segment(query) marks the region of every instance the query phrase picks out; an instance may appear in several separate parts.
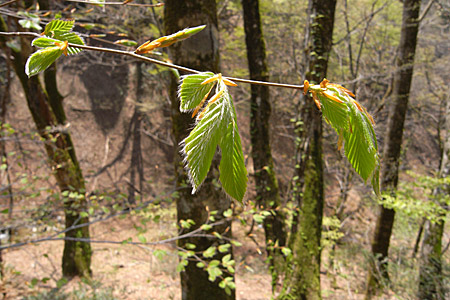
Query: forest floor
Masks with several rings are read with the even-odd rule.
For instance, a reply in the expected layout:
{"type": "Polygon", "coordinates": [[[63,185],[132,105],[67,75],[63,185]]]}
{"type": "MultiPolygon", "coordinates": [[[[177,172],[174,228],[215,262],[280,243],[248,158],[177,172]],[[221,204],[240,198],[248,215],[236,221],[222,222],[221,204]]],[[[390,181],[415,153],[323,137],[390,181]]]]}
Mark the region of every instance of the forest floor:
{"type": "MultiPolygon", "coordinates": [[[[178,259],[174,243],[150,247],[116,244],[93,244],[93,255],[92,259],[93,281],[89,283],[75,279],[58,288],[58,281],[61,277],[60,265],[63,246],[63,241],[49,241],[35,245],[28,245],[3,252],[3,258],[6,263],[3,286],[0,290],[4,295],[3,299],[125,299],[180,299],[180,290],[179,277],[176,271],[178,259]],[[164,250],[167,254],[158,260],[155,250],[164,250]]],[[[233,225],[233,234],[244,245],[235,248],[237,299],[244,300],[259,300],[271,298],[271,278],[268,272],[264,254],[260,247],[264,245],[263,230],[256,225],[252,235],[253,239],[246,238],[246,228],[235,221],[233,225]]],[[[363,290],[362,279],[365,275],[362,268],[354,265],[349,269],[339,260],[331,271],[322,270],[322,292],[325,299],[363,299],[363,290]]],[[[120,242],[136,235],[136,226],[140,225],[140,217],[131,215],[122,219],[116,218],[91,226],[91,234],[95,239],[120,242]]],[[[156,241],[176,235],[175,224],[175,209],[172,207],[164,212],[159,222],[149,222],[145,236],[148,241],[156,241]]],[[[323,257],[325,264],[330,264],[326,252],[323,257]]]]}
{"type": "MultiPolygon", "coordinates": [[[[138,213],[97,223],[90,227],[91,237],[96,240],[107,240],[118,244],[94,243],[92,260],[93,280],[87,283],[76,279],[62,285],[60,268],[63,245],[63,241],[48,241],[34,245],[28,245],[3,251],[4,277],[0,284],[0,299],[55,300],[78,299],[150,299],[161,300],[181,298],[179,276],[176,270],[178,262],[177,250],[174,243],[148,247],[120,244],[130,238],[137,242],[143,216],[138,213]],[[162,250],[166,252],[166,256],[158,258],[162,250]]],[[[79,160],[88,182],[88,191],[93,192],[97,190],[118,194],[128,189],[131,161],[131,121],[135,105],[132,97],[116,99],[121,110],[116,112],[108,106],[100,108],[90,102],[94,97],[88,97],[79,77],[67,78],[69,84],[62,89],[63,95],[68,95],[65,101],[71,126],[72,137],[77,148],[79,160]],[[104,124],[106,120],[111,123],[117,117],[112,129],[104,124]],[[103,169],[107,170],[97,177],[92,175],[103,169]]],[[[359,181],[353,179],[354,183],[343,211],[344,218],[337,229],[324,223],[321,275],[322,294],[324,299],[363,299],[365,281],[367,276],[368,252],[375,222],[376,202],[367,197],[368,192],[359,181]],[[332,236],[340,232],[342,236],[332,236]],[[336,252],[331,251],[334,244],[336,252]]],[[[153,199],[170,191],[173,180],[171,157],[175,146],[170,143],[169,113],[165,103],[149,108],[146,129],[149,135],[141,142],[146,182],[143,195],[150,195],[143,200],[153,199]]],[[[249,226],[242,226],[237,220],[233,225],[233,236],[242,243],[242,247],[235,247],[237,299],[244,300],[271,299],[271,279],[265,262],[263,229],[255,225],[251,239],[246,236],[249,226]]],[[[412,257],[413,247],[421,221],[398,212],[391,242],[390,257],[390,271],[392,286],[380,299],[413,299],[417,288],[418,260],[412,257]]],[[[290,159],[294,152],[291,133],[290,115],[282,111],[274,111],[273,126],[278,132],[273,136],[274,158],[280,178],[280,186],[287,196],[292,168],[290,159]]],[[[48,169],[42,158],[42,147],[24,141],[21,146],[30,154],[9,158],[12,166],[16,168],[17,174],[30,173],[30,178],[41,172],[41,178],[48,176],[48,169]]],[[[157,241],[176,236],[175,209],[173,204],[154,213],[161,215],[158,222],[152,221],[145,223],[144,235],[147,241],[157,241]]],[[[16,84],[12,94],[17,98],[9,109],[11,123],[24,131],[30,127],[30,118],[20,90],[16,84]]],[[[339,193],[332,163],[333,157],[326,160],[327,167],[325,216],[334,216],[339,193]]],[[[54,209],[43,195],[40,199],[21,197],[22,189],[16,188],[20,192],[15,203],[15,212],[41,213],[41,206],[52,214],[54,209]]],[[[239,121],[245,153],[249,153],[248,112],[244,100],[235,97],[240,110],[239,121]]],[[[16,233],[15,242],[48,236],[56,228],[33,228],[26,225],[23,232],[16,233]]],[[[419,165],[415,154],[428,151],[409,151],[405,160],[413,171],[419,165]]],[[[449,274],[450,251],[446,251],[444,267],[449,274]]],[[[97,82],[90,78],[91,84],[114,83],[111,78],[97,82]]],[[[33,184],[38,188],[53,184],[40,180],[33,184]]],[[[31,216],[17,215],[16,220],[27,222],[31,216]]],[[[117,96],[121,94],[108,86],[97,89],[110,91],[117,96]]],[[[448,243],[450,228],[447,224],[444,246],[448,243]]],[[[336,139],[334,135],[326,145],[334,144],[336,139]]],[[[56,222],[62,229],[62,218],[56,222]]],[[[248,194],[253,194],[251,183],[248,194]]],[[[249,161],[249,174],[253,172],[249,161]]],[[[20,152],[11,146],[10,151],[20,152]]],[[[429,161],[438,161],[434,156],[429,161]]],[[[16,180],[21,183],[22,176],[16,180]]],[[[323,218],[328,222],[332,218],[323,218]]]]}

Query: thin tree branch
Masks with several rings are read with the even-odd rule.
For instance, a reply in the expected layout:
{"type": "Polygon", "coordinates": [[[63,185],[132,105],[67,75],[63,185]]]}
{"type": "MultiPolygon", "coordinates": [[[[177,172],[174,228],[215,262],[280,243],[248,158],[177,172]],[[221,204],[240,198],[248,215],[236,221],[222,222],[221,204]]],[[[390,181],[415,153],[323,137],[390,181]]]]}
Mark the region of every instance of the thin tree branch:
{"type": "Polygon", "coordinates": [[[81,3],[85,4],[98,5],[123,5],[127,6],[144,7],[159,7],[164,6],[164,3],[148,4],[143,4],[128,2],[127,4],[125,1],[121,2],[102,2],[98,1],[98,2],[93,1],[79,0],[66,0],[64,1],[70,2],[81,3]]]}
{"type": "MultiPolygon", "coordinates": [[[[121,55],[128,56],[141,60],[162,66],[178,70],[184,72],[192,74],[197,74],[201,73],[200,71],[181,66],[140,55],[130,51],[126,51],[122,50],[99,47],[90,46],[73,44],[69,43],[68,46],[75,48],[106,53],[109,53],[121,55]]],[[[275,87],[297,89],[303,89],[303,85],[297,85],[277,83],[272,82],[258,81],[246,79],[230,77],[226,77],[229,79],[236,82],[259,85],[271,86],[275,87]]],[[[29,32],[0,32],[0,36],[9,36],[7,37],[16,36],[41,37],[41,35],[37,33],[29,32]]]]}
{"type": "Polygon", "coordinates": [[[8,5],[18,1],[19,0],[10,0],[12,1],[7,1],[7,2],[0,4],[0,8],[8,5]]]}
{"type": "Polygon", "coordinates": [[[435,1],[436,0],[432,0],[430,1],[429,1],[427,5],[424,9],[422,13],[419,17],[418,21],[420,24],[425,17],[429,11],[432,6],[432,5],[435,1]]]}

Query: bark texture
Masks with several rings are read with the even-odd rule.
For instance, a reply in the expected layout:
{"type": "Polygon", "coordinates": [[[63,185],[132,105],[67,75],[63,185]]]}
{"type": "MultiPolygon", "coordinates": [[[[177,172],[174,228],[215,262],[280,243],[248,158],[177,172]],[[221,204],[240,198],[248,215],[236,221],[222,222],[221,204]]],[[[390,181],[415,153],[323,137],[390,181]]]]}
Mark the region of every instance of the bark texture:
{"type": "MultiPolygon", "coordinates": [[[[188,27],[198,26],[203,24],[207,25],[205,29],[191,38],[170,47],[170,56],[174,63],[203,71],[219,72],[219,47],[216,8],[216,0],[189,0],[185,1],[167,0],[165,4],[164,18],[166,35],[188,27]]],[[[210,172],[198,192],[192,196],[188,179],[183,167],[182,159],[177,148],[174,161],[175,165],[176,183],[179,193],[177,201],[177,221],[192,219],[196,224],[188,230],[181,230],[180,235],[199,227],[208,220],[208,211],[218,210],[216,221],[220,221],[224,211],[230,208],[231,202],[229,198],[224,195],[219,186],[215,182],[218,177],[218,159],[217,154],[214,160],[210,172]]],[[[220,277],[213,282],[208,280],[208,273],[196,266],[197,261],[190,261],[183,272],[181,272],[181,291],[183,300],[214,299],[235,299],[235,291],[228,295],[225,290],[219,287],[220,277]]],[[[182,114],[179,110],[179,101],[177,97],[178,79],[173,76],[169,90],[172,107],[172,121],[174,142],[178,145],[188,134],[194,123],[190,114],[182,114]]],[[[196,244],[195,251],[203,251],[212,246],[216,246],[225,241],[207,237],[193,237],[178,241],[178,246],[183,247],[187,243],[196,244]]],[[[231,237],[231,222],[224,220],[221,225],[215,226],[212,230],[217,232],[226,237],[231,237]]],[[[205,261],[220,260],[228,253],[219,253],[211,258],[204,258],[205,261]]],[[[224,277],[235,276],[232,274],[224,274],[224,277]]]]}
{"type": "MultiPolygon", "coordinates": [[[[262,209],[271,211],[272,214],[264,219],[264,226],[266,242],[266,249],[270,262],[270,266],[272,273],[273,285],[275,285],[284,263],[284,259],[279,247],[286,246],[286,231],[284,222],[285,216],[281,208],[281,202],[278,183],[275,172],[271,150],[270,135],[269,133],[271,108],[269,87],[260,85],[251,85],[251,111],[250,130],[252,149],[252,155],[256,188],[257,205],[262,209]]],[[[268,69],[266,59],[265,43],[262,31],[258,0],[242,0],[244,19],[245,38],[246,42],[248,63],[250,74],[250,79],[262,81],[269,81],[268,69]]]]}
{"type": "MultiPolygon", "coordinates": [[[[305,98],[300,109],[299,119],[303,122],[302,128],[297,131],[302,142],[299,145],[297,160],[297,176],[300,180],[295,187],[298,192],[294,195],[299,206],[299,215],[289,244],[292,249],[292,256],[288,262],[283,290],[279,299],[321,299],[320,286],[320,244],[322,225],[324,194],[322,148],[322,118],[310,96],[305,98]]],[[[306,47],[308,66],[306,77],[310,82],[319,83],[326,75],[329,55],[332,45],[332,39],[336,2],[335,0],[310,0],[308,13],[310,17],[307,33],[306,47]]]]}
{"type": "MultiPolygon", "coordinates": [[[[392,99],[388,120],[388,129],[384,144],[381,189],[384,192],[389,192],[395,195],[395,191],[398,183],[398,174],[404,125],[406,115],[413,72],[415,52],[419,27],[419,22],[418,22],[421,0],[404,0],[402,23],[400,42],[398,52],[398,58],[396,64],[397,70],[394,76],[392,99]]],[[[382,286],[382,282],[388,280],[387,264],[390,239],[394,222],[395,214],[394,210],[380,206],[372,245],[373,263],[371,264],[366,297],[370,298],[379,291],[382,286]]]]}
{"type": "MultiPolygon", "coordinates": [[[[447,290],[444,287],[444,275],[442,271],[442,242],[444,231],[446,213],[442,213],[440,221],[432,223],[428,220],[425,221],[424,232],[424,236],[421,248],[418,299],[426,299],[445,300],[447,290]]],[[[443,148],[439,173],[440,178],[444,178],[450,175],[450,101],[447,96],[445,121],[443,130],[444,136],[443,148]]],[[[450,194],[450,186],[446,185],[438,188],[433,192],[437,197],[438,205],[445,207],[446,204],[438,197],[450,194]]]]}
{"type": "MultiPolygon", "coordinates": [[[[76,276],[91,277],[91,271],[90,267],[92,254],[90,243],[71,240],[77,238],[89,238],[89,226],[70,229],[74,226],[89,223],[89,218],[80,216],[81,212],[86,211],[85,186],[83,177],[68,130],[63,129],[66,119],[62,104],[62,98],[58,92],[56,84],[56,71],[53,67],[48,70],[45,75],[46,89],[42,86],[38,76],[28,78],[24,72],[26,59],[31,51],[30,40],[22,39],[22,51],[19,53],[12,51],[14,69],[22,85],[30,112],[37,129],[44,142],[44,146],[57,183],[62,192],[67,191],[78,193],[81,197],[68,197],[64,199],[65,226],[68,230],[65,234],[65,239],[62,264],[63,276],[70,278],[76,276]]],[[[0,31],[8,31],[2,18],[0,31]]],[[[3,49],[7,46],[2,38],[0,42],[3,49]]]]}

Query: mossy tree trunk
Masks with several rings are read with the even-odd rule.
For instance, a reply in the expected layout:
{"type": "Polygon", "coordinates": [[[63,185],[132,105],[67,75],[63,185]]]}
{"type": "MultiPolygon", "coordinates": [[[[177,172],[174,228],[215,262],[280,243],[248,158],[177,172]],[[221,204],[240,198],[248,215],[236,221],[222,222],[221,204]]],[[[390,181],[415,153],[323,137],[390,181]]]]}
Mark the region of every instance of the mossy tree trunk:
{"type": "MultiPolygon", "coordinates": [[[[444,287],[444,275],[442,271],[442,242],[444,231],[444,227],[446,214],[442,213],[439,220],[436,222],[425,221],[424,232],[424,236],[421,248],[418,299],[429,299],[444,300],[446,291],[444,287]]],[[[445,120],[443,129],[444,135],[443,149],[441,159],[440,169],[438,174],[442,179],[450,175],[450,101],[447,96],[445,120]]],[[[450,194],[450,186],[446,185],[436,189],[434,193],[437,198],[436,200],[438,205],[445,207],[446,203],[440,198],[450,194]]]]}
{"type": "MultiPolygon", "coordinates": [[[[174,63],[203,71],[219,72],[219,48],[216,6],[216,0],[188,0],[184,1],[166,0],[165,5],[164,17],[166,34],[170,34],[188,27],[198,26],[203,24],[207,25],[204,30],[181,43],[174,44],[169,48],[170,56],[174,63]]],[[[225,196],[216,182],[218,175],[218,156],[214,160],[210,172],[199,190],[195,195],[191,195],[191,189],[183,165],[182,158],[179,153],[179,149],[176,149],[174,162],[175,166],[176,183],[179,194],[177,201],[177,217],[178,221],[191,219],[196,223],[189,230],[182,229],[180,235],[199,227],[208,221],[208,211],[217,211],[216,221],[220,221],[223,217],[223,212],[230,208],[231,202],[229,198],[225,196]]],[[[197,261],[191,260],[181,273],[181,291],[183,300],[215,299],[219,300],[226,299],[235,299],[235,290],[229,295],[217,284],[222,280],[218,277],[214,282],[208,281],[208,272],[196,266],[197,261]]],[[[188,135],[195,121],[190,114],[184,114],[179,112],[179,101],[177,97],[178,79],[173,75],[169,91],[172,104],[172,116],[173,136],[176,146],[188,135]]],[[[226,241],[208,237],[191,237],[179,241],[178,246],[184,248],[187,243],[196,245],[195,251],[200,253],[212,246],[217,246],[226,241]]],[[[231,221],[224,221],[220,226],[214,226],[213,230],[226,237],[231,237],[231,221]]],[[[226,253],[219,253],[210,258],[201,258],[207,262],[214,260],[221,260],[226,253]]],[[[224,273],[223,277],[230,277],[235,275],[224,273]]]]}
{"type": "MultiPolygon", "coordinates": [[[[86,211],[85,184],[70,135],[65,127],[66,118],[62,104],[62,98],[58,92],[56,84],[56,70],[53,65],[45,74],[46,90],[42,86],[38,76],[28,78],[25,73],[25,63],[28,56],[31,52],[30,40],[22,39],[22,52],[12,52],[13,60],[13,66],[23,88],[29,109],[39,134],[43,139],[46,152],[56,180],[61,192],[67,191],[69,196],[64,197],[65,225],[66,231],[62,264],[63,276],[70,278],[76,276],[91,277],[91,271],[90,266],[92,253],[90,243],[77,241],[74,239],[81,238],[89,238],[89,226],[82,226],[90,221],[87,217],[81,217],[80,213],[86,211]],[[71,229],[74,225],[78,227],[71,229]]],[[[1,19],[1,31],[7,31],[5,22],[1,19]]],[[[5,40],[1,40],[2,48],[6,47],[5,40]]]]}
{"type": "MultiPolygon", "coordinates": [[[[398,184],[398,172],[400,161],[401,147],[405,120],[408,104],[410,90],[413,72],[415,52],[419,27],[420,0],[404,0],[401,34],[396,65],[397,69],[394,78],[391,106],[389,112],[388,122],[383,154],[383,165],[381,187],[382,192],[388,192],[395,196],[395,192],[398,184]]],[[[372,246],[372,252],[373,258],[370,269],[366,297],[369,299],[381,289],[384,281],[388,280],[387,264],[390,239],[394,222],[395,214],[394,210],[380,206],[372,246]]]]}
{"type": "MultiPolygon", "coordinates": [[[[264,225],[267,253],[269,258],[273,281],[272,282],[274,288],[284,264],[283,254],[281,253],[280,248],[286,245],[286,230],[284,222],[285,216],[281,208],[281,202],[278,183],[275,172],[271,150],[270,137],[269,133],[271,108],[269,87],[260,85],[251,85],[251,109],[250,130],[252,149],[252,154],[257,202],[256,203],[261,209],[270,211],[272,214],[264,219],[264,225]]],[[[248,62],[250,74],[250,78],[254,80],[269,81],[269,76],[266,58],[265,42],[263,37],[259,7],[259,0],[242,0],[246,46],[248,62]]]]}
{"type": "MultiPolygon", "coordinates": [[[[288,259],[285,280],[279,299],[321,299],[320,286],[320,279],[321,247],[320,243],[321,237],[324,196],[322,149],[322,118],[313,101],[310,97],[305,97],[300,109],[299,118],[303,123],[298,132],[301,142],[299,146],[296,164],[298,183],[295,187],[299,190],[294,196],[299,205],[299,213],[289,244],[292,249],[292,254],[288,259]]],[[[306,43],[308,70],[305,78],[311,82],[318,83],[326,76],[329,55],[332,45],[332,38],[334,23],[336,0],[310,0],[308,11],[309,18],[306,43]]]]}

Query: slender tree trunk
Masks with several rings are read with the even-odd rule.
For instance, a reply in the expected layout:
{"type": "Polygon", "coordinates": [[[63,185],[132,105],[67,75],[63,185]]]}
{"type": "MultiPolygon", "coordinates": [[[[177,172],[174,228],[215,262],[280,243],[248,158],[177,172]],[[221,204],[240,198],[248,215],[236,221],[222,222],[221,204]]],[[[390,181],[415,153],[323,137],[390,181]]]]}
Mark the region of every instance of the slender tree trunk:
{"type": "MultiPolygon", "coordinates": [[[[66,119],[62,104],[62,98],[57,91],[56,82],[56,71],[53,66],[45,73],[46,91],[42,86],[38,76],[28,78],[24,72],[26,58],[30,51],[30,40],[22,40],[22,51],[18,53],[12,51],[13,65],[24,90],[28,106],[37,129],[44,141],[44,146],[57,183],[62,192],[67,191],[74,192],[80,197],[66,197],[64,201],[66,230],[76,225],[81,225],[89,222],[88,217],[81,217],[80,213],[86,210],[85,188],[84,181],[70,136],[67,130],[63,128],[66,119]]],[[[79,276],[90,277],[91,250],[90,243],[70,240],[76,238],[89,238],[89,228],[88,225],[68,230],[65,234],[67,240],[65,240],[62,264],[63,276],[68,277],[79,276]]],[[[1,31],[7,31],[6,25],[1,17],[1,31]]],[[[2,48],[6,47],[5,41],[1,40],[2,48]]]]}
{"type": "MultiPolygon", "coordinates": [[[[384,167],[382,171],[382,178],[381,187],[382,191],[392,193],[395,197],[395,192],[398,182],[398,170],[400,162],[400,156],[405,117],[407,111],[409,95],[413,72],[414,60],[416,46],[419,27],[418,20],[421,0],[404,0],[403,15],[398,57],[396,66],[397,70],[394,77],[392,106],[390,108],[388,122],[388,130],[385,142],[383,157],[384,167]]],[[[373,262],[370,269],[366,297],[369,299],[381,289],[383,280],[388,280],[387,263],[389,245],[396,211],[380,206],[380,212],[378,217],[372,246],[373,262]]]]}
{"type": "Polygon", "coordinates": [[[128,204],[136,204],[136,192],[142,193],[142,190],[144,178],[143,162],[141,144],[141,131],[142,119],[144,116],[141,110],[142,97],[143,83],[143,77],[141,68],[142,64],[139,62],[135,64],[136,80],[136,102],[134,112],[130,122],[132,123],[133,127],[133,135],[131,155],[130,172],[130,181],[128,191],[128,204]],[[137,182],[136,177],[138,177],[138,181],[137,182]]]}
{"type": "MultiPolygon", "coordinates": [[[[269,210],[272,214],[264,219],[264,226],[267,252],[270,262],[270,266],[272,273],[272,283],[274,288],[277,282],[278,276],[282,270],[284,263],[284,257],[279,248],[286,245],[286,230],[284,222],[285,216],[281,209],[281,203],[277,178],[275,173],[271,149],[269,130],[271,109],[269,87],[258,85],[251,85],[251,112],[250,129],[252,148],[252,154],[255,176],[257,204],[264,210],[269,210]]],[[[269,77],[266,59],[265,43],[262,32],[261,21],[259,10],[259,0],[242,0],[244,19],[244,25],[246,37],[247,55],[250,74],[250,78],[254,80],[269,81],[269,77]]]]}
{"type": "MultiPolygon", "coordinates": [[[[285,280],[280,299],[321,299],[320,286],[320,245],[324,196],[322,149],[322,118],[311,98],[306,96],[301,108],[299,117],[303,124],[302,130],[297,131],[302,142],[299,149],[296,163],[297,169],[297,177],[301,180],[298,186],[300,192],[295,193],[299,208],[299,216],[290,244],[292,248],[292,256],[288,261],[285,280]]],[[[309,66],[306,79],[317,84],[326,76],[329,54],[331,50],[336,0],[310,0],[308,13],[310,17],[307,35],[307,58],[309,66]]]]}
{"type": "MultiPolygon", "coordinates": [[[[442,239],[444,231],[444,226],[446,214],[443,212],[439,221],[432,223],[428,220],[425,221],[423,242],[421,247],[419,284],[418,299],[429,299],[444,300],[446,291],[444,287],[444,275],[442,272],[442,239]]],[[[444,140],[439,176],[444,178],[450,175],[450,101],[447,95],[446,112],[444,126],[444,140]]],[[[445,204],[440,198],[440,196],[450,195],[450,186],[446,185],[438,188],[433,192],[437,197],[438,204],[445,208],[445,204]]]]}
{"type": "MultiPolygon", "coordinates": [[[[184,1],[166,0],[164,13],[166,34],[170,34],[182,29],[203,24],[207,25],[203,31],[181,43],[175,44],[169,48],[171,59],[177,64],[204,71],[219,72],[219,55],[218,32],[215,0],[188,0],[184,1]]],[[[177,201],[177,215],[178,221],[190,219],[194,221],[195,225],[191,227],[189,231],[199,227],[208,220],[208,211],[219,211],[216,215],[216,221],[220,221],[223,217],[223,212],[230,208],[231,202],[214,182],[218,176],[218,156],[214,160],[210,172],[198,193],[192,195],[187,176],[184,170],[182,159],[176,148],[175,161],[176,184],[179,191],[179,197],[177,201]]],[[[190,261],[181,274],[181,284],[182,300],[213,299],[217,300],[226,299],[235,299],[235,290],[229,295],[217,284],[223,279],[217,278],[214,282],[208,281],[208,272],[196,266],[197,261],[190,261]]],[[[182,141],[188,134],[193,125],[194,121],[189,114],[182,114],[179,110],[179,102],[177,97],[178,79],[173,76],[169,92],[172,105],[173,136],[176,144],[182,141]]],[[[178,246],[183,248],[188,243],[196,245],[195,251],[201,252],[212,246],[218,246],[223,240],[204,237],[192,237],[178,241],[178,246]]],[[[231,237],[231,222],[225,220],[222,224],[212,229],[225,237],[231,237]]],[[[214,260],[221,260],[226,253],[218,253],[211,258],[201,258],[207,262],[214,260]]],[[[223,277],[229,277],[234,275],[224,273],[223,277]]],[[[180,234],[187,233],[183,229],[180,234]]]]}
{"type": "MultiPolygon", "coordinates": [[[[11,49],[6,49],[6,73],[5,84],[3,92],[0,96],[1,97],[0,110],[0,131],[1,133],[0,138],[2,139],[0,142],[0,154],[1,164],[5,166],[4,170],[6,177],[6,183],[9,200],[8,209],[8,220],[12,219],[14,204],[14,198],[11,179],[9,171],[9,167],[8,156],[6,150],[6,141],[4,140],[6,137],[5,130],[7,105],[10,101],[11,70],[10,53],[11,49]]],[[[4,268],[3,262],[2,251],[0,248],[0,279],[3,279],[4,273],[4,268]]],[[[1,224],[2,228],[9,227],[3,233],[11,237],[11,233],[10,224],[5,225],[1,224]]],[[[0,247],[2,242],[0,239],[0,247]]]]}

